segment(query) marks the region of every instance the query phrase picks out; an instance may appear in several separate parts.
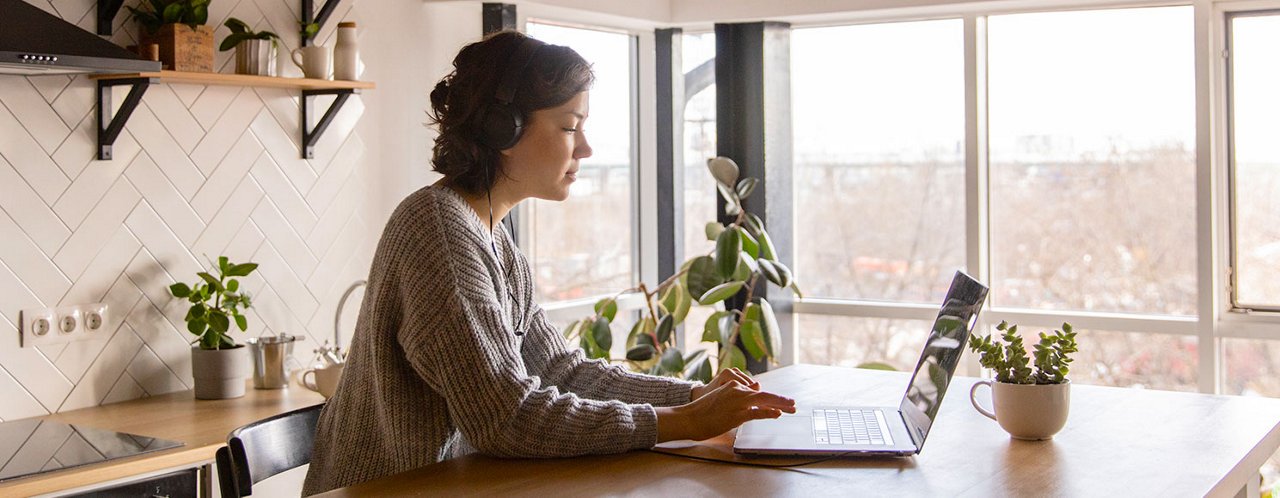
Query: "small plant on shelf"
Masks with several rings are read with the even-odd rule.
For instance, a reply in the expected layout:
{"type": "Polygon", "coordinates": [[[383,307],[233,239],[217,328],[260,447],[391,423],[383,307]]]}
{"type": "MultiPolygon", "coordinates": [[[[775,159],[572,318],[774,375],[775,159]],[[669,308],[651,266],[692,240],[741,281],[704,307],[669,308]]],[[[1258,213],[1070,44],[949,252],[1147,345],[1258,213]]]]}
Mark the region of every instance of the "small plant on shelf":
{"type": "Polygon", "coordinates": [[[146,0],[141,5],[148,8],[136,8],[132,6],[127,6],[134,17],[149,33],[157,33],[165,24],[183,24],[194,29],[207,23],[208,17],[208,7],[211,0],[146,0]]]}
{"type": "Polygon", "coordinates": [[[970,336],[969,348],[979,355],[979,361],[982,366],[994,370],[997,381],[1012,384],[1061,384],[1067,382],[1067,376],[1072,359],[1070,355],[1078,351],[1075,339],[1076,334],[1069,323],[1063,323],[1061,330],[1039,333],[1039,341],[1033,348],[1034,363],[1028,355],[1022,339],[1017,332],[1018,326],[1003,321],[995,328],[1002,333],[999,339],[994,334],[982,337],[970,336]]]}
{"type": "Polygon", "coordinates": [[[251,40],[268,40],[272,42],[272,46],[277,44],[280,37],[272,31],[255,31],[245,22],[233,17],[227,19],[223,24],[232,32],[223,41],[218,49],[221,51],[228,51],[238,46],[242,41],[251,40]]]}
{"type": "Polygon", "coordinates": [[[636,371],[710,382],[715,372],[732,367],[746,369],[746,354],[756,359],[774,361],[781,345],[780,328],[771,305],[766,299],[755,295],[757,285],[762,277],[786,292],[801,294],[790,269],[782,263],[762,219],[742,208],[743,200],[752,194],[759,182],[756,178],[739,178],[739,166],[729,158],[717,157],[708,160],[708,168],[716,181],[718,190],[725,203],[725,213],[735,218],[728,225],[713,220],[704,227],[707,238],[716,242],[714,251],[687,260],[678,272],[652,289],[642,284],[595,303],[593,315],[571,323],[564,332],[567,339],[576,339],[588,357],[628,363],[636,371]],[[676,345],[675,328],[683,323],[694,301],[701,305],[718,307],[702,326],[702,341],[716,343],[718,351],[700,350],[686,354],[676,345]],[[632,325],[626,340],[625,359],[613,359],[610,353],[613,342],[611,324],[617,316],[619,298],[637,292],[644,301],[641,319],[632,325]],[[740,294],[745,305],[740,309],[731,309],[727,300],[740,294]],[[739,338],[746,351],[738,346],[739,338]]]}
{"type": "Polygon", "coordinates": [[[138,46],[147,54],[147,48],[154,45],[159,59],[166,69],[188,72],[213,72],[213,30],[207,25],[210,0],[143,0],[140,8],[128,7],[141,26],[138,46]]]}

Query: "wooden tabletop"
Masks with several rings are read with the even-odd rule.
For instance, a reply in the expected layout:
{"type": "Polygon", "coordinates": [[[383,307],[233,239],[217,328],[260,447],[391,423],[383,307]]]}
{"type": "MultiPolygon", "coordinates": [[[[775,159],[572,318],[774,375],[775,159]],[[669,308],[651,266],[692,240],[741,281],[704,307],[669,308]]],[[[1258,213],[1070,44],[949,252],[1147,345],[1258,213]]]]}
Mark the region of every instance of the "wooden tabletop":
{"type": "MultiPolygon", "coordinates": [[[[1065,429],[1048,442],[1013,441],[996,423],[977,413],[968,403],[968,389],[977,379],[956,377],[921,454],[912,458],[838,459],[795,468],[764,468],[698,461],[646,451],[614,455],[545,460],[501,459],[471,455],[327,493],[326,497],[377,496],[572,496],[587,495],[696,496],[882,496],[1107,496],[1122,495],[1231,496],[1243,489],[1250,478],[1257,480],[1259,466],[1280,447],[1280,400],[1073,385],[1071,414],[1065,429]]],[[[897,407],[908,379],[905,373],[800,365],[775,370],[759,377],[764,389],[796,397],[802,410],[818,404],[870,404],[897,407]]],[[[730,461],[776,464],[809,461],[802,458],[744,458],[732,454],[732,433],[676,451],[730,461]]]]}
{"type": "Polygon", "coordinates": [[[254,421],[291,410],[320,403],[324,400],[319,394],[293,384],[287,389],[255,390],[250,382],[244,397],[224,400],[196,400],[190,390],[40,417],[49,420],[184,442],[181,447],[79,467],[41,474],[0,483],[0,496],[28,496],[100,483],[151,472],[185,466],[193,467],[213,460],[216,449],[225,443],[227,434],[233,429],[254,421]]]}

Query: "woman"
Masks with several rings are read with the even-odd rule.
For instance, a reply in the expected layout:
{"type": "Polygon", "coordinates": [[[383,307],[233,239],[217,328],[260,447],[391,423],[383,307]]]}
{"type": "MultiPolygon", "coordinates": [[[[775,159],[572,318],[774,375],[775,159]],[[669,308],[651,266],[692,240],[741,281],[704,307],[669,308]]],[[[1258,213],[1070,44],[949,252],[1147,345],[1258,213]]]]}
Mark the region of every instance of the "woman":
{"type": "Polygon", "coordinates": [[[795,410],[793,400],[758,390],[758,384],[736,369],[723,371],[708,385],[630,373],[572,350],[533,300],[533,283],[529,265],[499,221],[523,199],[565,200],[578,170],[578,161],[592,154],[582,129],[588,114],[588,88],[593,78],[589,65],[570,48],[541,43],[516,32],[500,32],[463,48],[454,61],[454,70],[431,91],[432,117],[441,131],[434,146],[433,168],[445,178],[405,198],[389,219],[372,264],[367,291],[341,384],[322,412],[303,494],[312,494],[373,479],[475,451],[501,457],[559,457],[647,448],[664,441],[714,437],[751,419],[776,417],[795,410]]]}

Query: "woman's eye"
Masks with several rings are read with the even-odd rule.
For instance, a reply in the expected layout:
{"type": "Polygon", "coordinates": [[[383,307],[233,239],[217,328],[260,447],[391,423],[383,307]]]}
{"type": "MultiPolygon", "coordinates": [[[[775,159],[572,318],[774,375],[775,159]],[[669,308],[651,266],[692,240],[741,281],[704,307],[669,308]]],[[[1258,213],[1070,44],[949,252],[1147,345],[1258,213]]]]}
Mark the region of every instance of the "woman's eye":
{"type": "Polygon", "coordinates": [[[568,133],[577,133],[581,130],[577,128],[564,128],[564,131],[568,133]]]}

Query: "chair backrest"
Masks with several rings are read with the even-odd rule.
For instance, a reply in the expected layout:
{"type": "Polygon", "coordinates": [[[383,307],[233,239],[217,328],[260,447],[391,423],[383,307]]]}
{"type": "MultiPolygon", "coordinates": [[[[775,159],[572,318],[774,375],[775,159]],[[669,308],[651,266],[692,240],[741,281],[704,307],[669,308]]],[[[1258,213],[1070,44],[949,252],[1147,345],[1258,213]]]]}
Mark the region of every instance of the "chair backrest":
{"type": "Polygon", "coordinates": [[[270,417],[241,427],[229,433],[227,446],[217,449],[216,457],[221,492],[224,497],[240,497],[252,494],[252,485],[267,478],[310,462],[317,422],[324,403],[270,417]]]}

